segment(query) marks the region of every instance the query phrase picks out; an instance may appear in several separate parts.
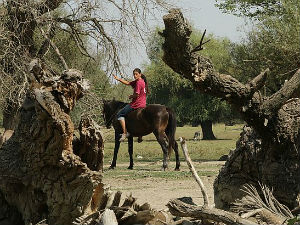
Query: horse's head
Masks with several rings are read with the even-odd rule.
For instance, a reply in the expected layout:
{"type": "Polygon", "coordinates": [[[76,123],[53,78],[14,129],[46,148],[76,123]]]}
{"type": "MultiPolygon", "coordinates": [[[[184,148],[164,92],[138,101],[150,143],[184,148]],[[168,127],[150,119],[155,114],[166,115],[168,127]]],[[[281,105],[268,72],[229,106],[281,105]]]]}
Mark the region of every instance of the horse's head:
{"type": "Polygon", "coordinates": [[[103,110],[102,112],[104,121],[107,128],[110,128],[115,117],[116,117],[117,113],[126,103],[118,101],[112,100],[104,100],[103,98],[103,110]]]}

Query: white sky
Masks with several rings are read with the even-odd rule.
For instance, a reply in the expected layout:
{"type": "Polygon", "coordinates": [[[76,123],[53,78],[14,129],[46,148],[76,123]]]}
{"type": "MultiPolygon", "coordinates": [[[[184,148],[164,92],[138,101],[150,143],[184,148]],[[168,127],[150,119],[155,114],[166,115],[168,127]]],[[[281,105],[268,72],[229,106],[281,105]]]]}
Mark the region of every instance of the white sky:
{"type": "MultiPolygon", "coordinates": [[[[213,33],[217,36],[224,37],[228,37],[231,41],[238,42],[245,36],[243,31],[250,30],[246,27],[244,19],[231,15],[222,13],[218,8],[214,6],[216,0],[173,0],[174,4],[182,9],[183,14],[188,21],[197,29],[202,30],[207,29],[207,33],[213,33]]],[[[146,52],[146,47],[142,44],[136,49],[135,47],[132,48],[130,53],[124,55],[127,55],[126,58],[121,59],[125,64],[125,72],[127,76],[131,76],[132,70],[137,67],[143,69],[143,64],[149,62],[146,52]],[[129,60],[129,65],[125,62],[129,60]]],[[[150,26],[153,28],[157,26],[164,27],[162,17],[163,13],[162,15],[157,15],[157,20],[150,21],[150,26]]]]}

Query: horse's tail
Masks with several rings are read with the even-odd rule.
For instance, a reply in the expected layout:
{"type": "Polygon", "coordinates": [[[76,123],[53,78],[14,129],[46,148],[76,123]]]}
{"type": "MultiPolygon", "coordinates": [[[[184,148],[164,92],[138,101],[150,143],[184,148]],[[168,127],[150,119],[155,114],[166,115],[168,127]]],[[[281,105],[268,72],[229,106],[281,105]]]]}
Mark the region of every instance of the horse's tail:
{"type": "Polygon", "coordinates": [[[166,107],[168,108],[166,108],[169,115],[168,124],[165,132],[167,136],[169,141],[168,153],[169,157],[171,155],[172,147],[174,150],[175,146],[175,134],[177,125],[176,116],[175,112],[170,108],[166,107]]]}

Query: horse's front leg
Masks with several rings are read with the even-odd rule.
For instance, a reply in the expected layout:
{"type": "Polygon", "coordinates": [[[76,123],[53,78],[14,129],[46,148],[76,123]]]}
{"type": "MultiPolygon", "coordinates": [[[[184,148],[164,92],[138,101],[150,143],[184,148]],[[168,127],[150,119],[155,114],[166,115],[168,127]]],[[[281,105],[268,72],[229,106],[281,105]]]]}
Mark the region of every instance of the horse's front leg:
{"type": "Polygon", "coordinates": [[[130,163],[128,169],[133,169],[133,137],[131,136],[129,137],[128,138],[128,151],[130,159],[130,163]]]}
{"type": "Polygon", "coordinates": [[[119,142],[120,134],[119,132],[115,132],[115,143],[114,152],[113,159],[111,164],[110,169],[114,169],[116,166],[117,157],[120,145],[120,140],[119,142]]]}

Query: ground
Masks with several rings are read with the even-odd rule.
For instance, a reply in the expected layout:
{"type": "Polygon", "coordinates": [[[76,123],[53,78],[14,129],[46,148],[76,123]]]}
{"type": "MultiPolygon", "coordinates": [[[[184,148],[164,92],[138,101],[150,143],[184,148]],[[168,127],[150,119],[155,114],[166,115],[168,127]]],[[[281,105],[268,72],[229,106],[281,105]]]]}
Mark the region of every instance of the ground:
{"type": "MultiPolygon", "coordinates": [[[[104,183],[110,185],[112,190],[115,191],[119,190],[123,192],[123,198],[131,194],[137,198],[137,203],[143,204],[143,203],[147,202],[154,208],[160,210],[165,209],[168,202],[171,198],[188,197],[192,197],[194,202],[199,205],[203,204],[203,198],[199,187],[195,180],[190,175],[187,165],[182,161],[181,171],[178,172],[171,169],[165,172],[160,170],[161,164],[160,161],[156,163],[149,163],[141,162],[135,164],[136,168],[132,171],[126,169],[128,165],[123,163],[117,166],[120,167],[114,171],[108,171],[108,165],[105,166],[104,179],[104,183]]],[[[213,183],[218,171],[224,163],[224,161],[210,161],[208,162],[197,162],[193,164],[199,172],[199,174],[204,174],[204,176],[200,176],[205,185],[210,202],[213,202],[213,183]]],[[[171,163],[171,168],[175,167],[175,163],[171,163]]]]}

